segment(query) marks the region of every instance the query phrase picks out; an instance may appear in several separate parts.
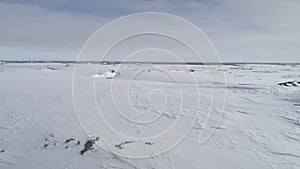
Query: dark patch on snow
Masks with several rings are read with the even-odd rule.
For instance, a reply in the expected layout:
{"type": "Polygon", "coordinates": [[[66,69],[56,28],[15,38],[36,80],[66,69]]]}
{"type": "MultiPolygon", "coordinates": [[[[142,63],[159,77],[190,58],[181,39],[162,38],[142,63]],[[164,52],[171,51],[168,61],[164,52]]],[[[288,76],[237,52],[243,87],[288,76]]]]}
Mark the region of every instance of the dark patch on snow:
{"type": "Polygon", "coordinates": [[[194,69],[190,69],[187,71],[191,72],[195,72],[195,70],[194,69]]]}
{"type": "Polygon", "coordinates": [[[48,149],[53,148],[59,146],[59,145],[64,147],[65,149],[77,147],[79,144],[80,146],[80,140],[76,141],[76,139],[72,138],[67,139],[63,142],[57,141],[57,138],[56,140],[54,134],[50,133],[49,135],[48,133],[44,139],[44,142],[42,146],[43,149],[48,149]]]}
{"type": "Polygon", "coordinates": [[[68,138],[65,142],[65,144],[75,140],[76,139],[71,138],[69,140],[68,138]]]}
{"type": "Polygon", "coordinates": [[[48,66],[47,64],[46,69],[51,70],[56,70],[56,68],[52,67],[49,65],[48,66]]]}
{"type": "Polygon", "coordinates": [[[54,138],[54,134],[51,133],[47,135],[44,140],[45,140],[46,144],[45,142],[43,146],[41,147],[44,148],[44,149],[49,147],[51,145],[56,146],[57,142],[58,141],[52,141],[52,138],[54,138]]]}
{"type": "Polygon", "coordinates": [[[65,142],[65,144],[69,144],[66,146],[65,145],[65,149],[72,148],[77,146],[80,145],[80,141],[78,139],[77,143],[76,143],[74,138],[69,138],[71,139],[67,139],[65,142]]]}
{"type": "Polygon", "coordinates": [[[277,84],[277,85],[282,86],[286,86],[287,87],[291,86],[295,87],[299,86],[297,85],[300,84],[299,82],[293,81],[289,81],[285,82],[282,82],[277,84]]]}
{"type": "Polygon", "coordinates": [[[150,145],[154,145],[156,143],[152,142],[145,142],[145,144],[150,145]]]}
{"type": "Polygon", "coordinates": [[[98,137],[94,138],[96,139],[91,139],[86,142],[84,146],[84,149],[80,151],[81,156],[82,155],[88,151],[95,149],[93,147],[93,146],[97,140],[98,142],[100,138],[98,137]]]}
{"type": "Polygon", "coordinates": [[[65,142],[66,145],[67,143],[67,146],[65,146],[65,149],[76,147],[79,145],[80,145],[80,141],[78,139],[77,143],[76,140],[73,138],[69,138],[71,139],[67,139],[65,142]]]}
{"type": "Polygon", "coordinates": [[[277,73],[277,71],[269,71],[262,70],[258,71],[251,71],[254,73],[277,73]]]}
{"type": "Polygon", "coordinates": [[[116,148],[123,149],[124,147],[124,145],[132,143],[134,143],[134,141],[126,141],[124,142],[123,142],[117,145],[115,145],[116,148]]]}
{"type": "Polygon", "coordinates": [[[233,67],[230,67],[230,69],[235,70],[253,70],[253,68],[246,67],[242,67],[234,65],[233,67]]]}

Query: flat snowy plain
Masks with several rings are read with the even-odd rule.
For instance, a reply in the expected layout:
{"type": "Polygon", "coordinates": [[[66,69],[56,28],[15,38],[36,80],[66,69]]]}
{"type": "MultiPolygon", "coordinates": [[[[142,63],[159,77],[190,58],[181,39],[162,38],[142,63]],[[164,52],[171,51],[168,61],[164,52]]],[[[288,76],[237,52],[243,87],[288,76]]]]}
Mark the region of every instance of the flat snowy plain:
{"type": "MultiPolygon", "coordinates": [[[[180,65],[156,65],[181,77],[192,73],[197,81],[201,98],[198,117],[192,129],[181,143],[169,151],[154,157],[137,159],[122,157],[106,151],[95,144],[92,149],[80,154],[88,140],[94,141],[99,137],[99,141],[106,139],[99,136],[89,138],[80,125],[74,108],[72,96],[72,80],[74,65],[57,64],[10,64],[0,65],[0,169],[72,169],[92,168],[113,169],[197,169],[201,168],[208,169],[266,169],[300,169],[300,65],[273,65],[255,64],[225,65],[221,68],[215,65],[191,65],[187,67],[180,65]],[[207,69],[217,73],[221,72],[225,74],[226,82],[226,100],[223,114],[219,126],[210,126],[215,128],[215,132],[206,142],[201,144],[198,142],[210,104],[209,91],[222,85],[217,81],[210,82],[206,73],[207,69]]],[[[158,132],[162,132],[178,118],[178,101],[180,97],[175,85],[179,83],[187,83],[179,80],[175,83],[161,72],[157,71],[149,64],[130,64],[124,65],[114,78],[110,73],[108,80],[102,73],[117,67],[117,65],[99,65],[97,77],[92,74],[81,78],[95,78],[95,94],[97,102],[108,122],[117,130],[127,135],[138,137],[152,136],[158,132]],[[126,81],[131,80],[131,86],[128,95],[132,104],[137,110],[146,111],[149,107],[148,95],[153,89],[160,89],[170,101],[160,118],[161,122],[157,125],[144,125],[130,124],[119,116],[112,103],[110,85],[115,80],[126,81]],[[133,80],[126,76],[127,71],[136,71],[142,68],[143,72],[133,80]]],[[[134,143],[124,139],[124,144],[112,143],[119,152],[126,151],[134,143]]],[[[165,140],[154,140],[148,143],[150,151],[152,146],[157,146],[165,140]]]]}

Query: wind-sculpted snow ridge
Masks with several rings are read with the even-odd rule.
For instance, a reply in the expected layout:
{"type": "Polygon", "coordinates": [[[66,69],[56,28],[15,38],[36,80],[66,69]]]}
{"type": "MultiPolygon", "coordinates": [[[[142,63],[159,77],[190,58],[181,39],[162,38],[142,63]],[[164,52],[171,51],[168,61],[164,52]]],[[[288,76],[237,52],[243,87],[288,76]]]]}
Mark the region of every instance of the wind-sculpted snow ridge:
{"type": "MultiPolygon", "coordinates": [[[[201,98],[199,102],[198,114],[192,129],[181,143],[172,149],[162,154],[147,158],[127,158],[103,149],[96,144],[104,142],[106,138],[100,135],[93,135],[90,139],[81,127],[75,112],[72,98],[72,79],[74,64],[56,63],[36,63],[16,64],[11,63],[0,66],[0,164],[0,169],[11,169],[20,168],[24,169],[57,168],[75,169],[86,168],[94,168],[107,169],[116,168],[129,169],[152,168],[176,169],[187,168],[192,169],[205,168],[209,169],[228,168],[292,169],[300,168],[300,65],[287,65],[240,64],[219,66],[213,65],[167,65],[161,64],[154,67],[150,64],[99,65],[98,70],[102,78],[95,78],[95,74],[88,74],[82,79],[95,81],[95,99],[100,110],[107,122],[117,131],[125,135],[143,138],[149,137],[164,131],[184,115],[180,113],[180,94],[177,84],[181,84],[185,87],[191,87],[196,84],[182,77],[192,74],[196,78],[201,98]],[[205,122],[209,114],[212,88],[217,94],[224,84],[217,80],[210,81],[207,70],[214,74],[221,72],[225,73],[226,81],[226,103],[224,112],[219,125],[210,127],[216,130],[211,138],[203,144],[199,144],[199,136],[205,128],[205,122]],[[121,116],[112,101],[111,87],[114,81],[122,83],[131,79],[128,96],[132,106],[139,111],[149,113],[158,119],[147,124],[132,123],[121,116]],[[168,98],[165,108],[157,106],[155,100],[163,97],[168,98]],[[177,78],[176,82],[164,72],[158,71],[157,67],[172,73],[177,78]],[[132,79],[129,75],[136,70],[143,70],[132,79]],[[119,73],[114,74],[111,70],[119,73]]],[[[125,152],[138,143],[129,139],[110,143],[117,152],[125,152]]],[[[164,140],[154,140],[143,143],[149,151],[162,144],[164,140]]],[[[221,109],[215,108],[212,112],[212,116],[221,109]]],[[[190,98],[195,97],[194,93],[187,93],[190,98]]],[[[92,120],[94,116],[86,118],[92,120]]],[[[80,88],[85,86],[73,86],[80,88]]],[[[85,109],[90,110],[87,105],[85,109]]]]}

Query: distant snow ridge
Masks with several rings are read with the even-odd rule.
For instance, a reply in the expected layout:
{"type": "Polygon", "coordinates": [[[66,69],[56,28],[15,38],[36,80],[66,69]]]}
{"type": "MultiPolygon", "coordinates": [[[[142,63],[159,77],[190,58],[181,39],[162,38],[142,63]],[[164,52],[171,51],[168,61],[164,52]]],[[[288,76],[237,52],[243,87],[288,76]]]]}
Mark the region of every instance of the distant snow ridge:
{"type": "Polygon", "coordinates": [[[41,65],[41,66],[37,68],[37,70],[48,71],[55,71],[62,70],[70,66],[70,64],[66,63],[67,64],[61,63],[57,64],[48,64],[45,66],[46,65],[41,65]]]}
{"type": "Polygon", "coordinates": [[[103,73],[98,73],[93,77],[98,78],[100,77],[101,78],[111,79],[118,75],[118,72],[116,70],[112,69],[109,70],[103,73]]]}

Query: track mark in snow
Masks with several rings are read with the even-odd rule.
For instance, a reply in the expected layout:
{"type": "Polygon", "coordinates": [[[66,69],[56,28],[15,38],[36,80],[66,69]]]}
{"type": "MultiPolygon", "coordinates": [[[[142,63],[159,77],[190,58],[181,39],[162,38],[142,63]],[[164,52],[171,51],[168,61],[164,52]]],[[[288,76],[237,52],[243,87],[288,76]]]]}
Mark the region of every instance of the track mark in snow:
{"type": "Polygon", "coordinates": [[[237,110],[236,112],[243,114],[248,114],[246,115],[250,114],[244,111],[241,111],[237,110]]]}
{"type": "Polygon", "coordinates": [[[0,164],[12,165],[16,165],[15,164],[10,162],[4,161],[3,162],[0,158],[0,164]]]}
{"type": "Polygon", "coordinates": [[[217,126],[215,127],[210,127],[214,129],[224,130],[226,128],[223,126],[217,126]]]}
{"type": "Polygon", "coordinates": [[[102,167],[100,168],[109,169],[123,169],[123,167],[110,165],[103,165],[99,167],[102,167]]]}
{"type": "Polygon", "coordinates": [[[297,155],[289,153],[277,152],[270,152],[273,154],[285,156],[289,156],[293,157],[300,158],[300,155],[297,155]]]}
{"type": "Polygon", "coordinates": [[[297,120],[295,119],[290,118],[290,117],[283,116],[281,117],[293,124],[300,127],[300,119],[297,120]]]}
{"type": "Polygon", "coordinates": [[[290,133],[285,131],[281,131],[279,132],[287,138],[295,141],[299,141],[300,137],[295,134],[297,133],[290,133]]]}
{"type": "MultiPolygon", "coordinates": [[[[122,163],[122,167],[119,167],[123,169],[125,165],[129,166],[130,168],[137,169],[142,168],[140,167],[139,167],[134,164],[130,161],[126,160],[119,156],[114,154],[112,154],[113,156],[112,160],[113,159],[117,160],[122,163]]],[[[110,169],[112,167],[117,167],[119,166],[111,165],[104,164],[100,166],[101,168],[110,169]]]]}

